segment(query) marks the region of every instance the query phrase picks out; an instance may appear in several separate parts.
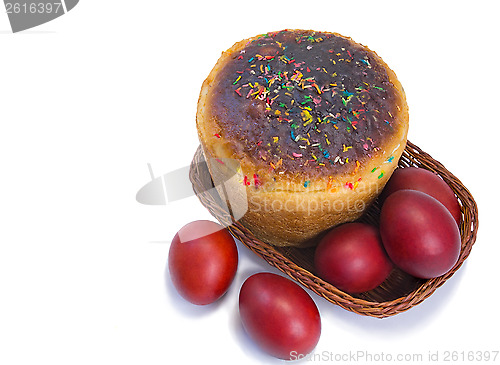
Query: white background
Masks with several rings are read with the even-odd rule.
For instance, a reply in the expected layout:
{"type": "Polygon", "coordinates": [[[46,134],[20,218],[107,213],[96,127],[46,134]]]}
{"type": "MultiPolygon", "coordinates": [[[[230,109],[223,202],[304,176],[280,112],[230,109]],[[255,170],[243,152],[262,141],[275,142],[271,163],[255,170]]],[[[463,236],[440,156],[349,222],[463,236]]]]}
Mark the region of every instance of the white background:
{"type": "Polygon", "coordinates": [[[498,101],[500,91],[497,12],[494,1],[454,2],[354,1],[276,1],[226,2],[82,0],[71,12],[54,21],[22,33],[12,35],[5,13],[0,15],[0,364],[138,364],[159,365],[187,363],[249,364],[282,362],[262,353],[243,332],[237,311],[239,287],[249,275],[262,271],[277,272],[239,243],[240,266],[231,288],[219,302],[206,307],[193,306],[180,298],[171,285],[166,267],[169,243],[176,231],[191,220],[212,219],[195,196],[163,206],[146,206],[135,202],[135,193],[150,180],[148,162],[157,176],[189,165],[198,144],[195,126],[195,112],[200,85],[221,53],[239,39],[284,28],[302,28],[339,32],[375,50],[394,69],[405,89],[410,109],[409,139],[446,165],[474,195],[479,207],[479,234],[469,259],[456,275],[425,302],[407,312],[382,320],[352,314],[312,294],[322,316],[322,335],[316,349],[316,362],[365,351],[374,356],[422,354],[424,361],[438,350],[441,361],[448,351],[499,351],[498,285],[500,248],[497,231],[497,186],[499,123],[498,101]]]}

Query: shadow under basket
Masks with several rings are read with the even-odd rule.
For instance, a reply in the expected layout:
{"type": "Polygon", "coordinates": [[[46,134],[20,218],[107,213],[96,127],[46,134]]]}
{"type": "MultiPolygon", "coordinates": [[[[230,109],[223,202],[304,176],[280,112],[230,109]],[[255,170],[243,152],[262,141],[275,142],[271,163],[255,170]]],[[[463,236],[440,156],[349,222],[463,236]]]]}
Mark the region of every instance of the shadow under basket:
{"type": "MultiPolygon", "coordinates": [[[[286,274],[299,283],[329,301],[347,310],[363,315],[381,318],[395,315],[421,303],[450,278],[461,266],[469,254],[476,238],[478,226],[478,215],[477,206],[472,196],[459,180],[440,163],[409,141],[399,161],[399,168],[414,167],[427,169],[439,175],[452,189],[460,202],[462,215],[460,227],[461,241],[461,251],[458,261],[450,271],[442,276],[427,280],[415,278],[396,268],[382,284],[373,290],[358,294],[351,294],[344,292],[317,276],[314,267],[314,248],[277,247],[262,241],[249,230],[231,216],[214,186],[200,147],[196,152],[190,168],[190,178],[195,192],[201,202],[222,225],[227,226],[232,235],[243,243],[251,250],[270,264],[286,274]]],[[[380,211],[379,202],[375,201],[359,221],[377,225],[380,211]]]]}

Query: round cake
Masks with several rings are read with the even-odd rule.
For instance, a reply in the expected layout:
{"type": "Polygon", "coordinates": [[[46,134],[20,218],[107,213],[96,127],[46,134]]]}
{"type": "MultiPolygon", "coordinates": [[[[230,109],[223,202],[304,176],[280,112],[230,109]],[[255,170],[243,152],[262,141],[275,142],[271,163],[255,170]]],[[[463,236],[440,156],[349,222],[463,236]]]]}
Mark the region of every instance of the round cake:
{"type": "Polygon", "coordinates": [[[405,146],[408,127],[408,109],[403,89],[395,74],[376,53],[344,36],[335,33],[306,30],[282,30],[253,37],[236,43],[222,55],[203,84],[199,98],[196,119],[200,142],[213,181],[233,216],[262,240],[277,246],[309,246],[317,243],[319,235],[333,226],[359,218],[381,191],[395,168],[405,146]]]}

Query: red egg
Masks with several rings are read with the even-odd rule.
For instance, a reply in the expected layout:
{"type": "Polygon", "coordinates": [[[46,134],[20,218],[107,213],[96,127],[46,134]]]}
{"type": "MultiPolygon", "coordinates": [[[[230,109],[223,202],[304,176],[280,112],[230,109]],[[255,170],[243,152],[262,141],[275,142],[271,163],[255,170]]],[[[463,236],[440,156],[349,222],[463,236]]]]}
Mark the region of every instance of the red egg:
{"type": "Polygon", "coordinates": [[[202,305],[210,304],[218,299],[226,292],[234,278],[238,263],[238,254],[235,242],[230,233],[222,226],[214,222],[201,220],[192,222],[181,228],[172,241],[169,252],[168,265],[171,279],[175,288],[181,296],[193,304],[202,305]]]}
{"type": "Polygon", "coordinates": [[[258,273],[248,278],[241,287],[239,298],[239,312],[243,326],[250,337],[265,351],[271,355],[281,359],[290,360],[301,358],[312,351],[315,347],[319,340],[321,331],[321,322],[319,312],[314,302],[306,291],[290,280],[278,275],[270,273],[258,273]]]}
{"type": "Polygon", "coordinates": [[[320,277],[342,290],[349,293],[358,293],[371,290],[379,285],[387,278],[393,267],[382,245],[378,230],[371,225],[360,223],[347,223],[332,229],[320,242],[316,248],[314,260],[316,269],[320,277]]]}
{"type": "Polygon", "coordinates": [[[384,246],[391,260],[404,271],[416,277],[426,279],[441,276],[450,270],[458,260],[461,247],[461,242],[459,230],[451,214],[444,205],[434,198],[422,192],[413,190],[400,190],[389,195],[382,207],[380,217],[380,232],[384,246]]]}
{"type": "Polygon", "coordinates": [[[458,225],[460,225],[461,215],[461,209],[458,200],[453,191],[447,183],[437,175],[430,171],[422,168],[409,167],[407,168],[399,168],[395,170],[385,187],[381,195],[382,202],[390,195],[396,191],[406,189],[421,191],[433,197],[442,203],[450,212],[458,225]]]}

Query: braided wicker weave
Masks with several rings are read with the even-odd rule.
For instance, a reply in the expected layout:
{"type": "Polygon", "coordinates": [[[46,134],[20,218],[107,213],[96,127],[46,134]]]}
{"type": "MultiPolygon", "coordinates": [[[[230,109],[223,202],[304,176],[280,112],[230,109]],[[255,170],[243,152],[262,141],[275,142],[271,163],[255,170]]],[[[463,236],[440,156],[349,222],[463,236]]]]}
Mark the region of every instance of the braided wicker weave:
{"type": "MultiPolygon", "coordinates": [[[[478,226],[478,215],[477,206],[471,194],[456,177],[441,164],[409,141],[399,162],[399,168],[412,166],[431,170],[443,178],[455,193],[461,205],[462,217],[460,231],[462,240],[461,253],[455,266],[446,274],[437,278],[426,280],[415,278],[395,268],[383,284],[369,292],[353,295],[343,292],[315,275],[313,264],[314,248],[301,249],[290,247],[276,247],[260,240],[250,231],[234,219],[227,210],[216,190],[212,188],[213,184],[200,148],[196,151],[190,170],[190,178],[195,192],[201,202],[220,223],[227,226],[232,235],[271,265],[277,268],[307,288],[329,301],[347,310],[363,315],[382,318],[394,315],[407,310],[423,301],[448,280],[460,267],[469,254],[476,238],[478,226]]],[[[360,220],[377,225],[380,208],[376,201],[360,220]]]]}

